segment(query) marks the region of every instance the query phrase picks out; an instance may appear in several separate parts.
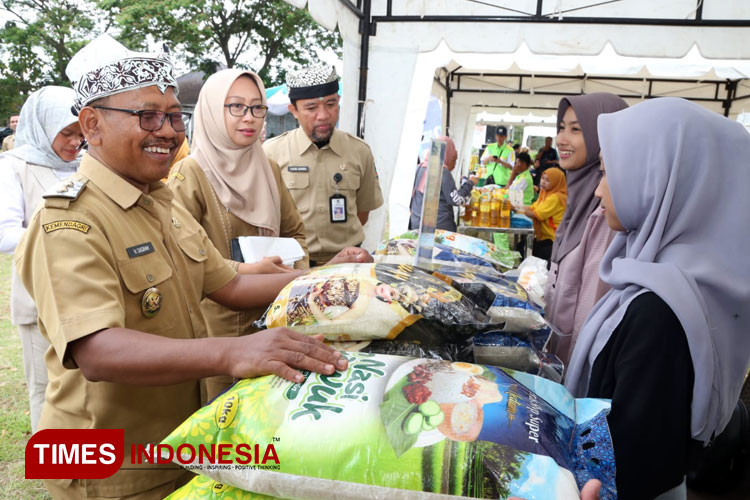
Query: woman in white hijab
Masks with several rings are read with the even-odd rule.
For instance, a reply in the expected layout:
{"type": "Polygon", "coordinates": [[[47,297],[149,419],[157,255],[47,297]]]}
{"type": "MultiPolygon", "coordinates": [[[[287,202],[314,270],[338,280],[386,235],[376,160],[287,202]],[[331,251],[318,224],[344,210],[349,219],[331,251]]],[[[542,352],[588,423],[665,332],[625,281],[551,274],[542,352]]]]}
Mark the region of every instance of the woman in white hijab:
{"type": "MultiPolygon", "coordinates": [[[[70,111],[76,94],[70,88],[47,86],[31,94],[21,109],[17,130],[15,148],[0,155],[0,252],[13,253],[44,193],[75,172],[80,161],[79,153],[83,138],[77,119],[70,111]]],[[[32,432],[36,430],[48,381],[44,355],[49,343],[41,334],[37,325],[37,311],[33,301],[24,288],[14,270],[11,288],[11,321],[17,326],[22,342],[25,375],[30,399],[30,412],[32,432]]]]}
{"type": "MultiPolygon", "coordinates": [[[[300,214],[281,178],[278,166],[268,160],[259,141],[267,110],[265,88],[259,76],[249,71],[228,69],[216,73],[207,79],[200,92],[196,108],[191,155],[174,166],[170,174],[168,184],[178,201],[186,207],[206,231],[209,237],[225,258],[241,273],[275,273],[292,271],[277,257],[267,258],[256,264],[241,264],[232,259],[232,240],[240,236],[265,236],[295,238],[306,252],[305,232],[300,214]]],[[[261,316],[263,310],[232,311],[206,298],[201,302],[210,337],[238,336],[254,332],[252,322],[261,316]]],[[[233,382],[228,378],[213,377],[206,382],[207,398],[212,398],[233,382]]],[[[307,257],[295,264],[296,269],[307,269],[310,263],[307,257]]]]}
{"type": "Polygon", "coordinates": [[[575,395],[613,399],[609,420],[616,460],[619,499],[684,498],[687,447],[690,439],[708,442],[725,428],[736,405],[750,361],[750,260],[746,257],[750,235],[750,200],[745,193],[750,183],[750,167],[735,160],[750,157],[750,136],[739,124],[682,99],[664,98],[649,101],[620,112],[598,116],[598,126],[604,176],[597,190],[609,226],[617,233],[601,261],[600,276],[612,289],[599,300],[583,326],[566,374],[565,385],[575,395]]]}

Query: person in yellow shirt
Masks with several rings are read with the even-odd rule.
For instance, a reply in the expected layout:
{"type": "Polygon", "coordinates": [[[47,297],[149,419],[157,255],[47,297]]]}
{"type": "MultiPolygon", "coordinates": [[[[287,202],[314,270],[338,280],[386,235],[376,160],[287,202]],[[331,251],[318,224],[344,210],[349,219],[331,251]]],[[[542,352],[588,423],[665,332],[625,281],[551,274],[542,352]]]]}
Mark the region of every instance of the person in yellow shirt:
{"type": "Polygon", "coordinates": [[[565,175],[559,168],[549,168],[544,172],[540,181],[540,193],[537,201],[528,207],[517,207],[516,211],[532,218],[534,226],[534,232],[535,236],[532,255],[549,261],[550,258],[556,230],[561,221],[564,214],[567,200],[567,185],[565,175]]]}

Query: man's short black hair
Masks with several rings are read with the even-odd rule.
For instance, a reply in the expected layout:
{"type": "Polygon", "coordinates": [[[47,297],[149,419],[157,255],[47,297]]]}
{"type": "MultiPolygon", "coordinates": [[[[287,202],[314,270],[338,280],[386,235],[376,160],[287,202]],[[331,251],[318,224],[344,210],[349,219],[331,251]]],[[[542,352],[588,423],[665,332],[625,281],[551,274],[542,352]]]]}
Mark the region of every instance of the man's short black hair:
{"type": "Polygon", "coordinates": [[[516,157],[518,161],[519,159],[523,164],[524,162],[527,166],[531,165],[531,158],[529,154],[525,152],[521,152],[523,153],[519,153],[516,157]]]}

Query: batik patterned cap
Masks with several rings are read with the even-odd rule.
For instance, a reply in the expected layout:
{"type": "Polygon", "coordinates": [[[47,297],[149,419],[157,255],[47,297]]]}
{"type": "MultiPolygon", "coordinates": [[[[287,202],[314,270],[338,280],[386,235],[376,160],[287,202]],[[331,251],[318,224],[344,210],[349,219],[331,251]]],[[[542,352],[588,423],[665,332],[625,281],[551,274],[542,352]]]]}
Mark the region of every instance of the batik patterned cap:
{"type": "Polygon", "coordinates": [[[95,100],[118,93],[154,85],[156,85],[163,94],[170,85],[178,92],[178,87],[174,76],[168,48],[165,44],[161,53],[157,54],[135,52],[131,51],[108,35],[104,34],[91,42],[73,56],[66,69],[66,73],[73,85],[76,95],[72,111],[77,115],[82,108],[95,100]]]}
{"type": "Polygon", "coordinates": [[[323,97],[338,93],[339,87],[338,76],[334,67],[326,64],[318,64],[295,71],[290,71],[287,75],[286,81],[289,92],[289,96],[290,100],[307,99],[312,98],[323,97]]]}

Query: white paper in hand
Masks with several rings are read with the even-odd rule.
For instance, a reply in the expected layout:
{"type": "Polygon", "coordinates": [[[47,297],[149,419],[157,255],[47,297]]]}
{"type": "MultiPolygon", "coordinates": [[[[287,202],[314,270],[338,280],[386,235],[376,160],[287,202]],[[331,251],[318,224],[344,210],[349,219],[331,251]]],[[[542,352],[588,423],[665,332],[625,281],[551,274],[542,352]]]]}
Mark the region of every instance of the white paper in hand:
{"type": "Polygon", "coordinates": [[[238,238],[240,249],[245,263],[254,263],[259,261],[266,257],[277,256],[281,257],[284,265],[291,266],[297,261],[303,259],[305,255],[304,251],[298,241],[292,238],[267,237],[259,236],[244,236],[238,238]]]}

